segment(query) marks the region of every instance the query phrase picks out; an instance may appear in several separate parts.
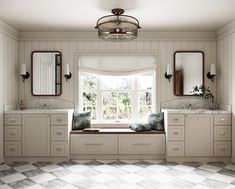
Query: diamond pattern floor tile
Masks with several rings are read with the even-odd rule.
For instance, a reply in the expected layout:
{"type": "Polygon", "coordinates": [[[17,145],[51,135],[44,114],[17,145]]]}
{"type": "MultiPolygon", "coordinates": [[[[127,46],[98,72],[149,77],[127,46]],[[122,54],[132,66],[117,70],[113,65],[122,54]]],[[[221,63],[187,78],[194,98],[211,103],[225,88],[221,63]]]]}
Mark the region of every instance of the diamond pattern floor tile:
{"type": "Polygon", "coordinates": [[[235,188],[235,165],[227,162],[211,162],[202,164],[197,162],[187,162],[179,164],[172,162],[167,162],[163,160],[71,160],[69,161],[56,163],[48,162],[38,162],[34,163],[20,162],[16,162],[0,165],[0,189],[21,189],[25,188],[30,189],[77,189],[75,188],[82,189],[231,189],[235,188]]]}

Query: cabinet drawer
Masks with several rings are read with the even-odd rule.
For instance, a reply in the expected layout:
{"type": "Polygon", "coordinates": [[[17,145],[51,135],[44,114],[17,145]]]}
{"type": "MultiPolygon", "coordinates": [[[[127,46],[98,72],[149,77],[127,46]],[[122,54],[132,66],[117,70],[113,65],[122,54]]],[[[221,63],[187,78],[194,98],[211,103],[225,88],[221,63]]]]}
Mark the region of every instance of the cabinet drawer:
{"type": "Polygon", "coordinates": [[[215,115],[214,118],[214,124],[217,125],[231,125],[231,115],[215,115]]]}
{"type": "Polygon", "coordinates": [[[68,118],[67,114],[60,114],[56,115],[51,115],[51,124],[54,125],[67,125],[68,123],[68,118]]]}
{"type": "Polygon", "coordinates": [[[61,126],[52,126],[51,129],[51,139],[52,141],[56,141],[60,140],[67,141],[68,139],[68,131],[67,127],[61,126]]]}
{"type": "Polygon", "coordinates": [[[168,115],[168,125],[184,125],[185,121],[184,120],[184,115],[179,115],[175,114],[177,115],[168,115]]]}
{"type": "Polygon", "coordinates": [[[21,125],[21,115],[13,114],[15,115],[9,114],[5,114],[5,120],[4,118],[5,125],[21,125]]]}
{"type": "Polygon", "coordinates": [[[113,154],[117,154],[117,135],[105,134],[107,135],[95,134],[73,134],[75,135],[71,135],[71,154],[113,154]]]}
{"type": "Polygon", "coordinates": [[[21,142],[5,142],[5,156],[21,156],[21,142]]]}
{"type": "Polygon", "coordinates": [[[170,141],[174,140],[172,141],[183,141],[184,139],[184,126],[169,126],[168,129],[168,140],[170,141]]]}
{"type": "Polygon", "coordinates": [[[51,142],[51,156],[68,156],[68,143],[66,142],[51,142]]]}
{"type": "Polygon", "coordinates": [[[214,155],[217,156],[222,156],[226,157],[231,156],[231,143],[229,142],[215,142],[214,147],[214,155]]]}
{"type": "Polygon", "coordinates": [[[170,156],[176,157],[179,156],[184,156],[184,142],[168,142],[167,147],[167,155],[170,156]]]}
{"type": "Polygon", "coordinates": [[[145,135],[119,135],[119,154],[164,154],[165,152],[165,135],[160,135],[162,134],[156,135],[147,134],[145,135]]]}
{"type": "Polygon", "coordinates": [[[214,140],[225,141],[230,141],[231,139],[231,126],[215,126],[214,129],[214,140]]]}
{"type": "Polygon", "coordinates": [[[21,127],[19,126],[8,126],[6,127],[5,128],[5,141],[20,141],[21,139],[21,127]]]}

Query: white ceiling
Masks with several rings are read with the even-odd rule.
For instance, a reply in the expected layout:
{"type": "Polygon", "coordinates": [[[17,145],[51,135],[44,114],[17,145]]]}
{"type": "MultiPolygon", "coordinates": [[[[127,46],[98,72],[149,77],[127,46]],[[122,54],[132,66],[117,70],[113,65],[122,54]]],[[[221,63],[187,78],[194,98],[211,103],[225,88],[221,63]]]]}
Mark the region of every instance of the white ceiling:
{"type": "Polygon", "coordinates": [[[21,31],[93,31],[98,18],[110,13],[110,9],[119,7],[126,9],[125,13],[134,16],[139,19],[143,31],[214,31],[235,19],[235,0],[0,0],[0,19],[11,25],[21,31]]]}

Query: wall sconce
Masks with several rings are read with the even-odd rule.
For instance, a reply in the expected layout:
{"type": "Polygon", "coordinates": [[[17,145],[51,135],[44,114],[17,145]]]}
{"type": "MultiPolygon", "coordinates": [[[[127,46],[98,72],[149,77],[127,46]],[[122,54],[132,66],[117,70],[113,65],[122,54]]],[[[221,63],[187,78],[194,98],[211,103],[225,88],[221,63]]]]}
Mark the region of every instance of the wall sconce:
{"type": "Polygon", "coordinates": [[[64,68],[64,77],[66,78],[66,82],[69,80],[67,79],[71,79],[72,75],[70,71],[69,73],[69,64],[66,64],[64,68]]]}
{"type": "Polygon", "coordinates": [[[168,64],[167,67],[167,72],[165,74],[165,78],[169,80],[170,83],[170,80],[173,74],[171,64],[168,64]]]}
{"type": "Polygon", "coordinates": [[[210,72],[207,73],[207,77],[209,80],[210,78],[213,83],[214,79],[215,75],[216,77],[216,68],[215,64],[211,64],[210,68],[210,72]]]}
{"type": "Polygon", "coordinates": [[[26,68],[25,64],[21,64],[20,73],[20,77],[21,75],[24,83],[25,79],[27,79],[31,76],[30,75],[26,70],[26,68]]]}

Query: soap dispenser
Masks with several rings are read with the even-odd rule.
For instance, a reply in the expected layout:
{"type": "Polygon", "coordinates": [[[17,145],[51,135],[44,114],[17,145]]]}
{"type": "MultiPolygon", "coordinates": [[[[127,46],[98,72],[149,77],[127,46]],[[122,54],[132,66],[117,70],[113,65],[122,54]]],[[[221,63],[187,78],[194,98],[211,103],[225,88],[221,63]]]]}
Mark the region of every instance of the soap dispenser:
{"type": "Polygon", "coordinates": [[[24,108],[23,100],[21,100],[20,103],[20,110],[23,110],[24,108]]]}

